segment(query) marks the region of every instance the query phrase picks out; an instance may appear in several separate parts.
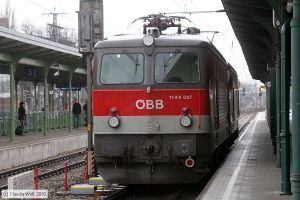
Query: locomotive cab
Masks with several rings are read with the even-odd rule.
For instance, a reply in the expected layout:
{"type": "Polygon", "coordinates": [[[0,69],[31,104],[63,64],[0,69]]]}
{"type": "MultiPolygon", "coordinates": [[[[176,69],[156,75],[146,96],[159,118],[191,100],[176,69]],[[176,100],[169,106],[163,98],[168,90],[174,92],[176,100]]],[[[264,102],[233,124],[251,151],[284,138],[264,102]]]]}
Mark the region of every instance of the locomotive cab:
{"type": "MultiPolygon", "coordinates": [[[[95,156],[99,173],[107,182],[127,184],[184,183],[194,183],[199,181],[207,172],[212,165],[213,157],[216,148],[226,140],[230,135],[225,127],[232,127],[229,123],[224,125],[222,119],[219,119],[218,127],[215,126],[215,115],[221,112],[211,114],[212,101],[211,96],[216,94],[210,89],[211,71],[209,59],[212,53],[216,60],[224,64],[224,62],[209,43],[200,40],[195,36],[171,36],[163,35],[157,38],[147,34],[146,36],[127,36],[100,42],[95,45],[93,100],[93,115],[95,156]]],[[[220,97],[217,101],[222,100],[226,97],[220,97]]]]}

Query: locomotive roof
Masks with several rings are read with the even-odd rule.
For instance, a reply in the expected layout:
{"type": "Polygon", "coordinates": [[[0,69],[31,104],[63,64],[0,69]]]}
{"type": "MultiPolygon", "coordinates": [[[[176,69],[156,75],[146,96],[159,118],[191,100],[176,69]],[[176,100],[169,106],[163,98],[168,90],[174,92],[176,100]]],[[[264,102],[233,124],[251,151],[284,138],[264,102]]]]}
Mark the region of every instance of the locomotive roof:
{"type": "MultiPolygon", "coordinates": [[[[160,37],[156,38],[155,39],[155,46],[162,46],[166,47],[171,46],[176,46],[197,47],[201,46],[206,47],[210,46],[209,42],[204,40],[198,35],[190,35],[183,34],[179,35],[161,35],[160,37]]],[[[96,44],[94,48],[109,48],[114,47],[112,48],[123,47],[143,47],[142,39],[145,35],[122,35],[120,36],[115,36],[106,40],[101,41],[96,44]]]]}
{"type": "MultiPolygon", "coordinates": [[[[223,56],[213,44],[205,38],[200,36],[201,35],[195,35],[182,34],[178,35],[161,35],[157,38],[155,38],[155,46],[160,47],[171,47],[176,46],[176,47],[180,46],[185,47],[205,47],[210,48],[225,62],[227,62],[225,58],[223,56]]],[[[143,42],[142,44],[142,39],[145,35],[122,35],[118,36],[114,36],[111,38],[97,42],[94,48],[117,48],[140,47],[144,47],[143,42]]],[[[233,67],[228,63],[229,68],[231,69],[233,73],[237,74],[233,67]]]]}

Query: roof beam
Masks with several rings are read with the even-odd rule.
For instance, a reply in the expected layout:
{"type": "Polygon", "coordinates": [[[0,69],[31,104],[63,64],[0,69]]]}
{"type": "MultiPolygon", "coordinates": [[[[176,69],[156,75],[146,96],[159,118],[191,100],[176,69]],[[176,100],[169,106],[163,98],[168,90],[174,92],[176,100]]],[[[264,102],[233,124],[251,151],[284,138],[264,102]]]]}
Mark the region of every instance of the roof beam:
{"type": "Polygon", "coordinates": [[[273,42],[274,40],[274,38],[272,33],[274,32],[274,27],[273,29],[272,22],[271,23],[270,18],[263,17],[261,16],[253,15],[251,16],[253,20],[254,21],[258,24],[260,24],[263,28],[264,26],[265,31],[266,29],[269,34],[269,36],[272,40],[273,42]]]}
{"type": "MultiPolygon", "coordinates": [[[[271,8],[268,9],[267,7],[265,8],[258,8],[247,6],[247,4],[245,3],[240,3],[237,1],[233,1],[232,0],[224,2],[224,8],[228,10],[227,13],[230,14],[247,15],[254,15],[267,16],[271,15],[271,8]],[[270,13],[267,11],[270,10],[270,13]]],[[[247,2],[249,2],[248,0],[247,2]]]]}
{"type": "Polygon", "coordinates": [[[4,37],[21,42],[28,44],[35,45],[39,47],[51,49],[56,51],[74,55],[79,57],[83,57],[82,56],[78,51],[78,49],[64,45],[54,42],[44,39],[38,37],[25,34],[14,31],[0,26],[0,36],[4,37]]]}
{"type": "Polygon", "coordinates": [[[44,49],[46,48],[41,49],[37,48],[38,47],[32,46],[35,48],[28,48],[33,50],[30,50],[26,49],[28,50],[24,49],[25,50],[27,51],[25,52],[24,53],[22,49],[20,52],[27,55],[33,54],[36,55],[40,53],[47,52],[50,50],[48,49],[44,49]]]}
{"type": "MultiPolygon", "coordinates": [[[[256,9],[270,9],[269,5],[264,1],[260,0],[250,0],[252,1],[246,0],[238,0],[240,1],[235,1],[234,4],[239,6],[240,7],[246,7],[256,9]]],[[[232,0],[221,0],[226,4],[231,4],[232,2],[232,0]]]]}
{"type": "Polygon", "coordinates": [[[0,60],[6,62],[11,62],[13,59],[14,58],[10,55],[2,53],[0,53],[0,60]]]}
{"type": "Polygon", "coordinates": [[[78,68],[73,72],[80,74],[87,74],[87,69],[85,68],[78,68]]]}
{"type": "Polygon", "coordinates": [[[0,35],[0,44],[3,45],[8,44],[14,42],[13,40],[8,39],[4,37],[1,37],[0,35]]]}
{"type": "Polygon", "coordinates": [[[42,67],[47,66],[47,63],[41,60],[34,59],[28,58],[22,58],[19,62],[19,64],[29,65],[38,67],[42,67]]]}
{"type": "Polygon", "coordinates": [[[5,51],[10,49],[11,48],[19,48],[21,46],[26,46],[26,44],[22,43],[12,43],[8,45],[1,45],[0,48],[0,52],[1,50],[5,51]]]}

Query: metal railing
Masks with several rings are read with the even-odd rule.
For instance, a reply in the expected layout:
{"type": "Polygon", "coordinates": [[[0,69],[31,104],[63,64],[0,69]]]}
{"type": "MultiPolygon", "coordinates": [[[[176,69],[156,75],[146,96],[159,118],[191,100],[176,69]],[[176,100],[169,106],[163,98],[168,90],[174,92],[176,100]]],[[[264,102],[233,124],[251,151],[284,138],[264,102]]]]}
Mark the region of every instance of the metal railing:
{"type": "MultiPolygon", "coordinates": [[[[54,130],[68,128],[69,124],[69,114],[68,110],[63,112],[57,112],[49,113],[48,116],[48,130],[54,130]]],[[[43,131],[44,125],[44,113],[42,112],[33,112],[35,113],[31,113],[27,114],[26,120],[26,124],[24,128],[24,132],[39,132],[43,131]]],[[[0,114],[0,135],[5,136],[5,135],[9,135],[10,130],[9,121],[10,123],[10,118],[9,113],[4,113],[6,114],[0,114]]],[[[80,126],[84,126],[85,124],[85,120],[86,114],[82,113],[80,117],[80,126]]],[[[16,126],[19,125],[19,121],[16,113],[15,118],[16,126]]],[[[71,122],[73,127],[73,115],[72,117],[72,121],[71,122]]]]}

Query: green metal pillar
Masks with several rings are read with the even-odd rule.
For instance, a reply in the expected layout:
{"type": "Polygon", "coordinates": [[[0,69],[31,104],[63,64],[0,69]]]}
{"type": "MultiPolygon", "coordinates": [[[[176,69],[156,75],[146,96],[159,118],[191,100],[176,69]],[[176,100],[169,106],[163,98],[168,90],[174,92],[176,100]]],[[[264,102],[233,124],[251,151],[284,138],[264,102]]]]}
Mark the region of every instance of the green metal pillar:
{"type": "Polygon", "coordinates": [[[72,80],[73,72],[71,69],[69,72],[69,96],[68,100],[69,108],[69,130],[71,133],[72,129],[73,120],[72,111],[72,80]]]}
{"type": "Polygon", "coordinates": [[[34,105],[33,120],[34,118],[33,123],[34,131],[36,131],[37,133],[38,129],[37,127],[38,127],[37,123],[38,119],[37,106],[37,82],[34,82],[34,105]]]}
{"type": "Polygon", "coordinates": [[[37,82],[34,82],[34,111],[37,112],[37,103],[38,105],[37,98],[37,82]]]}
{"type": "Polygon", "coordinates": [[[49,108],[48,103],[48,82],[47,80],[48,76],[49,66],[44,66],[44,113],[43,130],[44,135],[45,137],[48,133],[48,106],[49,108]]]}
{"type": "Polygon", "coordinates": [[[271,79],[270,96],[270,129],[272,141],[273,149],[274,154],[278,153],[277,152],[276,133],[276,92],[275,94],[276,89],[275,84],[276,86],[276,72],[274,68],[271,68],[270,71],[271,79]]]}
{"type": "Polygon", "coordinates": [[[292,125],[292,161],[293,159],[292,166],[292,175],[291,180],[292,184],[293,200],[300,200],[300,124],[298,120],[300,119],[300,55],[299,57],[300,51],[300,0],[293,0],[293,18],[291,21],[291,64],[292,86],[292,118],[294,119],[292,125]]]}
{"type": "Polygon", "coordinates": [[[50,114],[52,111],[52,94],[51,93],[52,87],[51,83],[50,86],[48,84],[48,103],[49,107],[48,110],[50,114]]]}
{"type": "Polygon", "coordinates": [[[281,194],[286,195],[291,194],[290,173],[290,140],[289,117],[289,97],[290,75],[290,20],[287,20],[283,25],[281,31],[281,131],[280,135],[281,147],[281,194]]]}
{"type": "Polygon", "coordinates": [[[267,85],[266,90],[266,111],[267,119],[266,117],[268,126],[270,126],[270,118],[269,120],[270,114],[270,106],[269,108],[270,102],[270,97],[269,99],[270,95],[270,89],[267,85]]]}
{"type": "MultiPolygon", "coordinates": [[[[1,98],[1,112],[2,116],[4,116],[5,110],[5,98],[1,98]]],[[[1,90],[0,91],[4,93],[5,89],[4,91],[4,84],[1,84],[1,90]]],[[[3,81],[1,80],[0,80],[1,82],[3,81]]]]}
{"type": "MultiPolygon", "coordinates": [[[[19,105],[18,102],[22,102],[20,101],[24,99],[19,99],[18,90],[18,85],[19,81],[15,75],[15,106],[17,109],[19,105]]],[[[15,69],[16,71],[16,68],[15,69]]]]}
{"type": "Polygon", "coordinates": [[[280,102],[281,96],[280,92],[281,78],[281,70],[280,61],[277,65],[276,70],[276,149],[277,155],[276,153],[277,162],[277,166],[280,167],[281,167],[280,164],[281,158],[280,160],[281,154],[280,137],[281,126],[280,123],[281,116],[280,109],[281,104],[280,102]]]}
{"type": "Polygon", "coordinates": [[[54,106],[55,102],[54,95],[54,84],[51,84],[50,89],[51,87],[51,94],[50,98],[51,104],[50,102],[51,107],[49,108],[52,108],[48,110],[52,113],[54,112],[54,106]]]}
{"type": "Polygon", "coordinates": [[[15,74],[17,63],[18,62],[11,61],[13,62],[9,63],[10,67],[10,115],[9,119],[10,133],[10,140],[11,142],[15,141],[15,132],[16,116],[15,97],[16,99],[15,90],[15,74]]]}
{"type": "MultiPolygon", "coordinates": [[[[1,98],[1,113],[4,117],[5,109],[5,98],[1,98]]],[[[3,83],[2,85],[4,85],[3,83]]]]}

